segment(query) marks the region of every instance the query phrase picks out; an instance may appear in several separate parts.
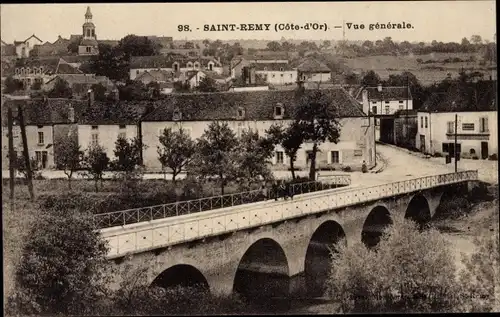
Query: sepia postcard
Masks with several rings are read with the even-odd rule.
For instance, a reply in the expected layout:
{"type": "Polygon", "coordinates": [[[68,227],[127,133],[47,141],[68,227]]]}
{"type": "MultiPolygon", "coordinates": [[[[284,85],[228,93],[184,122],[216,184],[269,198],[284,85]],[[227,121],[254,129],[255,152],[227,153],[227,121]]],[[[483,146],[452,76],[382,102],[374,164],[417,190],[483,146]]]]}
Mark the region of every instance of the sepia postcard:
{"type": "Polygon", "coordinates": [[[2,191],[4,310],[5,316],[81,316],[302,314],[500,312],[496,2],[471,1],[238,2],[1,4],[1,61],[2,191]]]}

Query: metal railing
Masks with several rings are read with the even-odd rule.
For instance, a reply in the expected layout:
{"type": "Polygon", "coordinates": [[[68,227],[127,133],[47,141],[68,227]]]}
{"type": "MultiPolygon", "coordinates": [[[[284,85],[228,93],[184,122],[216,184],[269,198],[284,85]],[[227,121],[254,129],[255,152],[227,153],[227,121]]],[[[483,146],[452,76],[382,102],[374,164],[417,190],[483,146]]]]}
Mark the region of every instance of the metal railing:
{"type": "MultiPolygon", "coordinates": [[[[261,189],[231,194],[216,196],[165,204],[104,213],[94,215],[94,220],[98,228],[105,228],[119,226],[165,218],[229,207],[256,202],[265,201],[273,197],[269,194],[270,190],[267,188],[268,194],[264,195],[261,189]]],[[[296,195],[335,188],[339,186],[343,186],[350,185],[351,181],[350,175],[333,175],[330,177],[326,178],[321,181],[313,181],[291,184],[291,191],[296,195]]]]}
{"type": "Polygon", "coordinates": [[[229,210],[219,214],[207,214],[203,216],[175,221],[168,221],[164,223],[139,227],[122,231],[115,231],[103,232],[105,238],[109,243],[110,247],[109,258],[120,256],[124,254],[145,251],[207,237],[264,225],[336,208],[341,208],[390,197],[401,194],[406,194],[435,187],[479,179],[476,171],[463,171],[463,172],[435,175],[359,188],[349,188],[324,192],[317,195],[297,197],[293,200],[281,200],[234,210],[229,210]]]}

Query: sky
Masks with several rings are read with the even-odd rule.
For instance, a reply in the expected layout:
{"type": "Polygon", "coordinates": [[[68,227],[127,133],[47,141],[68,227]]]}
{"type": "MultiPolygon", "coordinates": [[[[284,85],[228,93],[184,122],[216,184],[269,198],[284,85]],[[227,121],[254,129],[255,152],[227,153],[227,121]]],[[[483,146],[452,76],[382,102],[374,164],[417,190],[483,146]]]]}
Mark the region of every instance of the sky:
{"type": "MultiPolygon", "coordinates": [[[[285,38],[311,40],[342,40],[344,30],[346,40],[369,40],[373,41],[390,36],[394,41],[427,42],[434,40],[446,42],[452,41],[460,42],[462,38],[476,34],[492,42],[496,29],[495,1],[470,0],[466,1],[336,2],[292,2],[206,3],[154,3],[90,4],[98,39],[118,40],[129,34],[142,35],[173,36],[174,40],[195,39],[223,40],[246,39],[279,40],[285,38]],[[270,31],[235,31],[203,32],[204,24],[233,24],[258,23],[270,24],[270,31]],[[326,24],[329,30],[274,31],[275,23],[292,23],[302,26],[308,23],[326,24]],[[369,30],[369,24],[384,23],[411,23],[412,29],[379,29],[369,30]],[[178,25],[190,25],[191,32],[178,32],[178,25]],[[365,24],[365,29],[354,30],[354,24],[365,24]],[[352,23],[351,29],[347,29],[347,23],[352,23]],[[343,24],[344,28],[333,28],[343,24]]],[[[54,42],[59,35],[67,39],[72,34],[81,34],[87,4],[1,4],[1,37],[4,42],[11,43],[15,40],[23,40],[34,34],[44,42],[54,42]]]]}

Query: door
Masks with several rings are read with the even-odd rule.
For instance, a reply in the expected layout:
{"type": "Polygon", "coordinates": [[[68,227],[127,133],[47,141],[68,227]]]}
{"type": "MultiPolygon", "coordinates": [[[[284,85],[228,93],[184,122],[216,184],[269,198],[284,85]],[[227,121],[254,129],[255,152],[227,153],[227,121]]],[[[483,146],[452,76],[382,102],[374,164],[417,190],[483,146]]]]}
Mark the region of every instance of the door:
{"type": "Polygon", "coordinates": [[[42,169],[48,168],[47,167],[47,160],[48,158],[47,151],[42,151],[42,163],[41,161],[42,169]]]}
{"type": "Polygon", "coordinates": [[[488,142],[481,142],[481,155],[482,159],[487,159],[489,155],[488,152],[488,142]]]}
{"type": "Polygon", "coordinates": [[[420,135],[420,151],[423,153],[425,153],[425,135],[420,135]]]}

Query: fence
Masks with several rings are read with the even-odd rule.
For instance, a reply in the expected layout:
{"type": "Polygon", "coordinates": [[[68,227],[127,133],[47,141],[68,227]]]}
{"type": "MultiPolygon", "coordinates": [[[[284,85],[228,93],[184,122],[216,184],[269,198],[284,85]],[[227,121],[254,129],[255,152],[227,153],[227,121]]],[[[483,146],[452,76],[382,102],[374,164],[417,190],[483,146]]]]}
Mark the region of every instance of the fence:
{"type": "MultiPolygon", "coordinates": [[[[223,195],[159,205],[145,207],[105,213],[95,215],[94,218],[98,228],[103,228],[119,226],[153,220],[211,210],[229,207],[262,201],[269,199],[269,195],[264,195],[262,190],[259,189],[240,193],[223,195]]],[[[342,186],[350,185],[351,180],[349,175],[333,175],[320,182],[316,181],[304,182],[291,185],[291,189],[294,195],[298,195],[311,192],[330,189],[342,186]]]]}
{"type": "Polygon", "coordinates": [[[329,191],[322,195],[304,196],[293,200],[274,202],[260,205],[217,214],[185,219],[181,221],[168,221],[164,223],[152,226],[140,227],[125,231],[115,230],[103,233],[111,248],[108,257],[114,257],[133,252],[141,252],[175,244],[243,229],[255,227],[319,212],[325,210],[345,207],[402,194],[406,194],[425,189],[467,181],[478,180],[477,171],[464,171],[460,172],[429,176],[360,188],[348,188],[338,191],[329,191]]]}

